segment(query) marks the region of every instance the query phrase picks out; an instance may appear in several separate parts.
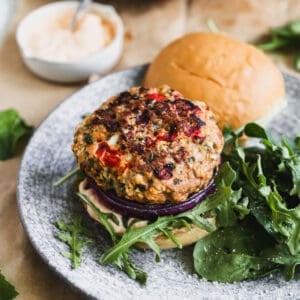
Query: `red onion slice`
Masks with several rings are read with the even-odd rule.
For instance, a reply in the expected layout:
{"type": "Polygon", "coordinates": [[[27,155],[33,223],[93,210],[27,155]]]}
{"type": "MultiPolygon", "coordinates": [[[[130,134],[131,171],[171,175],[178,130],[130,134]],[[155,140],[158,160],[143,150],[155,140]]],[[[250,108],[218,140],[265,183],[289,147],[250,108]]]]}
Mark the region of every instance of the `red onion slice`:
{"type": "Polygon", "coordinates": [[[175,215],[193,208],[199,203],[208,195],[215,191],[215,185],[212,178],[207,187],[192,195],[184,202],[176,204],[144,204],[124,199],[118,197],[114,191],[104,191],[98,187],[94,181],[90,178],[87,179],[90,185],[97,193],[100,200],[108,207],[124,216],[150,220],[162,216],[171,215],[175,215]]]}

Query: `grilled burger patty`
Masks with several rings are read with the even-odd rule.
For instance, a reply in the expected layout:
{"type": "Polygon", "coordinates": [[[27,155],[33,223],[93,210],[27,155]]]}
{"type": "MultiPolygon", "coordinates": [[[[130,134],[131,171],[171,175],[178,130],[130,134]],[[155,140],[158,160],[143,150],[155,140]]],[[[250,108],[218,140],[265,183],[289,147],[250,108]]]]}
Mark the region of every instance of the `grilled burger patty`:
{"type": "Polygon", "coordinates": [[[184,99],[181,93],[164,86],[158,89],[152,88],[134,87],[108,100],[98,109],[83,120],[76,130],[72,148],[81,169],[96,182],[99,187],[105,190],[114,189],[118,196],[134,201],[157,204],[183,202],[192,194],[206,187],[213,175],[215,168],[220,164],[220,155],[223,145],[223,136],[214,119],[211,111],[203,102],[184,99]]]}

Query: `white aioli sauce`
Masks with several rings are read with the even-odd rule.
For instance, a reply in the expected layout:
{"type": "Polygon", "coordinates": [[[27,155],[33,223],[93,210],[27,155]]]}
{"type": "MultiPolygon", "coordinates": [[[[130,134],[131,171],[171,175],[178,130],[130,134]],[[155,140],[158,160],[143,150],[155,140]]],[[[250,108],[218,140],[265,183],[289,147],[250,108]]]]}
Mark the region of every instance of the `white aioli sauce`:
{"type": "Polygon", "coordinates": [[[95,54],[110,43],[114,34],[112,25],[105,19],[99,15],[91,12],[87,12],[83,13],[79,16],[72,32],[70,29],[70,24],[74,11],[70,9],[63,9],[58,13],[50,13],[36,20],[32,25],[28,31],[26,42],[26,47],[32,56],[48,60],[65,62],[70,61],[79,60],[95,54]]]}

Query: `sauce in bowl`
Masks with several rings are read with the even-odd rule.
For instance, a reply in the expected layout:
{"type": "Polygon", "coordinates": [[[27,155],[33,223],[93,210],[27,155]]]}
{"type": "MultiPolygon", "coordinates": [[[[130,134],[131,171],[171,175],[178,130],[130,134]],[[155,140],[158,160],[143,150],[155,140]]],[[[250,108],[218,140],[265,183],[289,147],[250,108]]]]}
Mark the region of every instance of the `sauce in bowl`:
{"type": "Polygon", "coordinates": [[[45,79],[57,82],[69,83],[87,80],[91,74],[97,74],[102,75],[107,74],[118,62],[123,52],[124,26],[122,20],[116,11],[113,6],[93,2],[84,12],[79,15],[73,30],[71,30],[70,25],[73,16],[78,5],[78,1],[60,1],[50,3],[34,10],[21,21],[16,32],[16,38],[20,53],[26,66],[35,74],[45,79]]]}
{"type": "Polygon", "coordinates": [[[74,13],[74,9],[65,8],[55,13],[50,12],[37,17],[29,28],[25,41],[25,46],[32,56],[53,61],[72,61],[82,59],[98,52],[109,44],[112,40],[114,36],[114,29],[112,24],[106,19],[95,12],[86,11],[79,16],[73,29],[70,28],[70,23],[74,13]]]}

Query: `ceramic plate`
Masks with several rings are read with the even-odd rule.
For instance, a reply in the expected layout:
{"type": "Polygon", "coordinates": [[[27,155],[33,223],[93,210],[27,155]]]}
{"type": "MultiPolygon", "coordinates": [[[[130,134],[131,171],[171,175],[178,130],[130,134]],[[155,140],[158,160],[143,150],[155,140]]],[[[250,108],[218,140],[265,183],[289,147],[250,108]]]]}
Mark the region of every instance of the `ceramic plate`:
{"type": "MultiPolygon", "coordinates": [[[[47,264],[71,285],[92,299],[227,299],[257,299],[262,298],[293,299],[300,298],[299,282],[295,280],[286,283],[280,275],[268,277],[264,279],[233,284],[218,284],[199,279],[193,271],[192,264],[192,246],[181,250],[163,251],[161,262],[156,263],[153,252],[149,251],[142,253],[137,251],[133,253],[133,261],[148,273],[148,280],[146,285],[142,286],[130,279],[122,272],[112,266],[100,266],[99,257],[109,245],[109,241],[98,226],[89,219],[76,198],[72,188],[71,181],[57,188],[52,187],[52,183],[75,167],[75,160],[71,150],[71,145],[75,127],[82,119],[83,115],[93,111],[106,99],[132,86],[140,85],[144,76],[147,66],[138,66],[108,76],[85,87],[71,96],[52,112],[36,131],[26,150],[20,167],[18,189],[18,200],[20,213],[24,227],[34,247],[47,264]],[[57,231],[55,224],[58,220],[69,221],[74,214],[82,214],[84,222],[96,236],[91,244],[84,251],[82,265],[73,271],[69,261],[59,253],[65,249],[65,245],[56,239],[57,231]]],[[[283,134],[290,136],[300,132],[300,82],[298,78],[288,74],[284,74],[287,88],[288,105],[281,114],[274,118],[269,127],[275,136],[279,137],[283,134]]]]}

